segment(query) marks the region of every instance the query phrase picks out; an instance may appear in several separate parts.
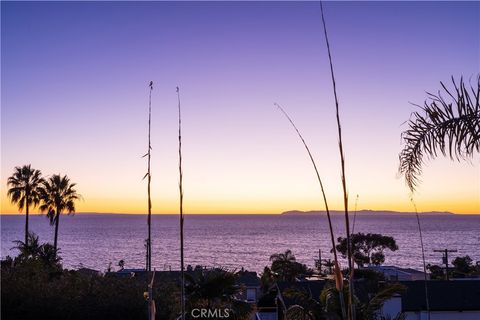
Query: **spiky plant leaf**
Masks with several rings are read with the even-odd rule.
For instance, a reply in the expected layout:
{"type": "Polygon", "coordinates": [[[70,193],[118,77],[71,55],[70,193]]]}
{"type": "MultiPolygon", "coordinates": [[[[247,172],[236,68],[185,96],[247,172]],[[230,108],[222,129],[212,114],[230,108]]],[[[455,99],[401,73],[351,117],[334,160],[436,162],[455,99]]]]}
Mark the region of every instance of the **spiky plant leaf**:
{"type": "Polygon", "coordinates": [[[440,83],[443,90],[443,96],[440,90],[437,94],[427,93],[428,97],[424,102],[423,106],[416,105],[421,109],[413,113],[408,123],[408,129],[403,132],[401,136],[404,144],[403,150],[399,153],[399,174],[404,175],[406,184],[413,194],[419,184],[425,158],[433,159],[440,155],[447,156],[454,160],[464,160],[480,150],[480,74],[476,79],[476,85],[467,86],[461,77],[458,84],[452,76],[453,89],[449,89],[443,82],[440,83]]]}

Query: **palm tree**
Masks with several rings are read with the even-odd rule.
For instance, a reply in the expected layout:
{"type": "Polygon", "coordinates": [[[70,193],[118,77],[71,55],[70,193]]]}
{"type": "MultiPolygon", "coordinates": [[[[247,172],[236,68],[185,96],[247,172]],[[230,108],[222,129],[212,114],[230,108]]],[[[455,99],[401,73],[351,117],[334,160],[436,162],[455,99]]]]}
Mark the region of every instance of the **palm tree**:
{"type": "Polygon", "coordinates": [[[272,254],[270,257],[270,261],[275,262],[280,262],[283,264],[296,262],[296,259],[294,255],[291,250],[287,250],[283,253],[272,254]]]}
{"type": "Polygon", "coordinates": [[[40,170],[32,169],[30,164],[20,167],[14,167],[14,173],[7,179],[7,184],[10,188],[8,189],[7,194],[13,204],[17,204],[20,212],[25,208],[26,217],[25,226],[25,244],[28,244],[29,226],[29,209],[32,204],[34,208],[39,202],[38,189],[43,180],[40,170]]]}
{"type": "MultiPolygon", "coordinates": [[[[358,320],[364,320],[377,319],[382,318],[377,316],[379,310],[383,307],[384,303],[393,297],[402,293],[407,289],[404,286],[398,283],[388,283],[372,292],[366,292],[368,297],[367,301],[360,302],[356,296],[352,294],[352,297],[354,304],[357,309],[356,318],[358,320]]],[[[338,318],[341,313],[341,303],[339,299],[339,292],[335,287],[328,285],[321,291],[320,300],[326,316],[332,316],[326,318],[338,318]]],[[[345,300],[350,295],[348,285],[343,293],[345,300]]],[[[403,314],[399,314],[393,319],[402,319],[403,314]]]]}
{"type": "Polygon", "coordinates": [[[295,277],[293,273],[293,266],[297,260],[291,251],[292,250],[287,250],[283,253],[274,254],[270,256],[270,260],[272,263],[272,269],[278,276],[281,280],[286,281],[293,281],[295,277]]]}
{"type": "MultiPolygon", "coordinates": [[[[238,299],[237,296],[243,288],[236,284],[237,274],[221,269],[215,269],[203,270],[198,273],[186,273],[185,276],[186,283],[185,288],[188,299],[188,304],[191,309],[197,308],[216,309],[230,309],[232,319],[250,319],[252,308],[249,303],[238,299]]],[[[230,318],[229,315],[224,318],[230,318]]]]}
{"type": "Polygon", "coordinates": [[[324,319],[325,313],[323,312],[321,304],[315,298],[310,290],[295,288],[292,287],[287,289],[283,292],[283,296],[296,302],[285,311],[285,319],[290,320],[309,320],[324,319]]]}
{"type": "Polygon", "coordinates": [[[55,253],[58,249],[57,248],[58,231],[60,215],[64,212],[70,214],[75,212],[75,201],[80,199],[81,197],[74,188],[76,184],[70,182],[70,179],[66,176],[54,175],[43,182],[40,188],[40,198],[42,203],[39,208],[41,212],[46,212],[51,225],[55,225],[54,247],[55,253]]]}
{"type": "Polygon", "coordinates": [[[17,249],[19,252],[19,258],[24,259],[28,259],[34,257],[38,255],[41,249],[41,245],[39,243],[39,237],[34,233],[29,231],[28,236],[28,241],[23,242],[19,240],[13,241],[16,245],[13,249],[17,249]]]}
{"type": "Polygon", "coordinates": [[[399,155],[399,173],[405,176],[406,183],[413,194],[418,185],[425,156],[432,158],[437,157],[439,153],[452,159],[460,160],[465,159],[480,151],[480,74],[476,80],[476,85],[472,85],[468,89],[461,77],[458,85],[452,76],[453,90],[448,88],[440,81],[444,94],[439,91],[435,94],[427,93],[428,97],[423,106],[417,105],[421,110],[413,113],[411,118],[408,122],[408,129],[401,134],[405,146],[399,155]]]}

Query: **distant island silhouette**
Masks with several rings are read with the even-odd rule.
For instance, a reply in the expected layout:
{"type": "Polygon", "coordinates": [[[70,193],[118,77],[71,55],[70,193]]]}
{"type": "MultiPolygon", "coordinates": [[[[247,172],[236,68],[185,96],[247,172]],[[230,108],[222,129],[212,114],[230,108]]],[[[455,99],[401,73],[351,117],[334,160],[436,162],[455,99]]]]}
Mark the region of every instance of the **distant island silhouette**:
{"type": "MultiPolygon", "coordinates": [[[[355,214],[365,216],[363,215],[411,215],[416,213],[414,212],[405,212],[385,210],[358,210],[355,214]]],[[[281,213],[281,215],[326,215],[326,211],[318,210],[305,211],[295,210],[287,211],[281,213]]],[[[444,211],[446,212],[432,211],[426,212],[419,212],[419,214],[424,215],[452,215],[456,213],[444,211]]],[[[332,210],[329,212],[333,215],[343,215],[345,211],[337,210],[332,210]]],[[[351,214],[354,214],[353,210],[348,212],[351,214]]]]}

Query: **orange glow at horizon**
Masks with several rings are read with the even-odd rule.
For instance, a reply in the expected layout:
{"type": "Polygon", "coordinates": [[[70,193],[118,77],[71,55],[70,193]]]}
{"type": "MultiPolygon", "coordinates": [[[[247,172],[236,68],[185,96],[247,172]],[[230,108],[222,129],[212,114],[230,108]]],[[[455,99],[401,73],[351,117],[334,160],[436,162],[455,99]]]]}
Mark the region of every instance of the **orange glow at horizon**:
{"type": "MultiPolygon", "coordinates": [[[[146,159],[148,124],[149,81],[153,81],[151,141],[152,202],[154,214],[177,214],[179,210],[178,183],[178,122],[176,85],[181,86],[184,207],[185,214],[276,214],[292,210],[323,210],[324,206],[317,179],[305,149],[285,117],[274,108],[273,101],[281,104],[292,118],[308,144],[321,176],[330,208],[343,209],[336,116],[327,51],[322,41],[323,34],[314,3],[270,3],[243,2],[198,4],[157,2],[131,10],[129,6],[91,2],[69,5],[2,1],[5,17],[2,27],[0,214],[19,214],[6,195],[6,182],[16,166],[30,164],[45,176],[67,174],[85,200],[76,203],[76,212],[145,214],[147,210],[146,159]],[[133,17],[146,17],[125,25],[133,17]],[[152,35],[144,30],[158,30],[152,35]]],[[[478,3],[396,3],[395,8],[380,1],[364,6],[350,5],[346,2],[331,2],[329,11],[336,73],[339,87],[341,121],[350,212],[354,210],[355,198],[359,194],[358,209],[385,210],[410,212],[414,211],[404,179],[397,177],[398,155],[402,148],[401,133],[407,129],[408,120],[418,107],[408,102],[422,105],[429,93],[441,89],[440,80],[451,88],[450,77],[468,79],[478,68],[478,22],[478,3]],[[443,45],[447,36],[451,45],[443,45]],[[406,48],[416,48],[406,54],[406,48]]],[[[480,214],[480,154],[463,161],[451,161],[448,157],[424,158],[420,184],[413,198],[419,211],[446,211],[463,214],[480,214]]]]}
{"type": "MultiPolygon", "coordinates": [[[[320,199],[309,199],[305,198],[300,201],[290,200],[281,200],[274,202],[253,200],[234,204],[230,201],[206,200],[197,200],[187,201],[185,205],[185,214],[279,214],[285,211],[295,210],[306,211],[318,210],[323,212],[324,206],[320,199]]],[[[90,199],[76,203],[76,211],[82,213],[87,212],[102,213],[147,214],[144,208],[146,200],[142,199],[90,199]]],[[[416,201],[419,212],[432,211],[442,212],[447,211],[459,214],[480,214],[480,205],[466,198],[453,200],[445,199],[428,199],[416,201]]],[[[414,210],[412,204],[406,196],[395,203],[384,199],[377,199],[373,202],[366,203],[361,197],[357,210],[368,210],[410,212],[414,210]]],[[[154,201],[153,214],[178,214],[178,201],[158,202],[154,201]]],[[[1,214],[25,214],[19,212],[17,208],[9,202],[6,196],[2,194],[1,207],[1,214]]],[[[335,201],[332,205],[333,210],[343,211],[341,201],[335,201]]],[[[355,210],[354,199],[350,199],[349,207],[350,213],[355,210]]],[[[30,214],[39,214],[38,208],[30,208],[30,214]]]]}

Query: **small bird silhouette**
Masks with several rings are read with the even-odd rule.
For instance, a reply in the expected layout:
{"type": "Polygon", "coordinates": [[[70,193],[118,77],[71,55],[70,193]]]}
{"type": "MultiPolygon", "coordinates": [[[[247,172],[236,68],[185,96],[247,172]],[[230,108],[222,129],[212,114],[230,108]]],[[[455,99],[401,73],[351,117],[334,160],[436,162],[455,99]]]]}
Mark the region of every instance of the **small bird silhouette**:
{"type": "Polygon", "coordinates": [[[150,81],[149,86],[152,90],[153,88],[153,81],[150,81]]]}
{"type": "Polygon", "coordinates": [[[177,85],[176,90],[176,92],[179,92],[179,87],[177,85]]]}

